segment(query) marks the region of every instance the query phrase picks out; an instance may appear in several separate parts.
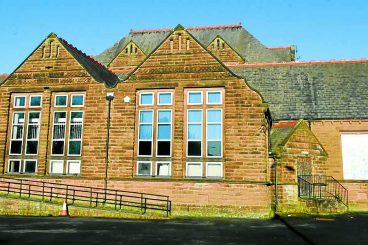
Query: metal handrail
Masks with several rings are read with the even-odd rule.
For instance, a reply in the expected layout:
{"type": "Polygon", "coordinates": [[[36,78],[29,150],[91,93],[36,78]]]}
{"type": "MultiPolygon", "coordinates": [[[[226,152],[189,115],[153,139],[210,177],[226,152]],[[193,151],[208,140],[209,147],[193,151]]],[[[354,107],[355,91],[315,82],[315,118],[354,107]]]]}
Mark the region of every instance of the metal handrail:
{"type": "Polygon", "coordinates": [[[345,187],[341,185],[341,183],[331,176],[321,175],[298,175],[298,196],[302,198],[326,199],[334,199],[348,207],[348,191],[345,187]]]}
{"type": "Polygon", "coordinates": [[[89,207],[97,207],[100,205],[113,205],[115,210],[120,210],[124,207],[131,207],[140,209],[143,215],[148,210],[157,210],[166,212],[167,217],[171,212],[171,202],[168,196],[157,194],[144,193],[131,191],[127,191],[112,189],[107,189],[84,186],[48,182],[29,179],[21,179],[5,177],[0,177],[0,191],[6,192],[8,194],[12,193],[19,194],[19,196],[26,195],[30,198],[32,196],[38,196],[42,197],[42,200],[49,199],[50,202],[54,198],[64,199],[70,206],[77,202],[82,205],[88,204],[89,207]]]}

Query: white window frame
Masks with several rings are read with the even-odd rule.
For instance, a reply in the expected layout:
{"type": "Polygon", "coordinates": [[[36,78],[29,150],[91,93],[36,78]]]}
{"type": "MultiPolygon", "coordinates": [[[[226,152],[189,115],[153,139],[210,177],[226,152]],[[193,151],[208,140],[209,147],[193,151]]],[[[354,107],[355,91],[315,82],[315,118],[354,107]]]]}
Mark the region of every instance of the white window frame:
{"type": "MultiPolygon", "coordinates": [[[[52,130],[51,147],[51,156],[64,156],[65,154],[66,142],[65,144],[66,139],[67,129],[67,123],[68,115],[67,111],[54,111],[53,114],[52,123],[53,121],[52,130]],[[62,113],[64,112],[66,116],[65,118],[64,137],[64,139],[63,140],[57,139],[58,140],[54,140],[54,135],[55,117],[55,113],[62,113]],[[56,141],[62,141],[64,142],[63,153],[61,154],[53,154],[53,142],[56,141]]],[[[57,123],[58,125],[62,125],[63,124],[57,123]]]]}
{"type": "Polygon", "coordinates": [[[203,119],[203,109],[187,109],[186,126],[187,124],[186,133],[186,156],[189,157],[202,157],[203,155],[203,119]],[[189,126],[190,124],[199,125],[201,125],[201,140],[189,140],[189,126]],[[192,141],[201,142],[201,155],[199,156],[189,156],[188,152],[189,148],[188,150],[189,141],[192,141]],[[193,123],[189,123],[189,112],[191,111],[201,111],[201,121],[200,123],[196,122],[193,123]]]}
{"type": "Polygon", "coordinates": [[[222,105],[223,101],[222,103],[222,91],[220,90],[207,90],[206,93],[206,104],[209,105],[222,105]],[[219,93],[220,93],[220,102],[218,103],[211,103],[208,101],[209,95],[208,97],[209,93],[216,93],[214,92],[219,93]]]}
{"type": "Polygon", "coordinates": [[[202,164],[204,163],[200,162],[186,162],[186,177],[191,178],[203,178],[203,166],[202,164]],[[201,172],[200,176],[189,176],[188,173],[188,169],[189,171],[188,165],[190,165],[191,164],[199,164],[200,166],[201,172]]]}
{"type": "Polygon", "coordinates": [[[26,112],[22,111],[14,111],[12,115],[11,122],[11,129],[10,142],[9,151],[9,155],[16,156],[18,156],[22,155],[24,146],[24,136],[26,117],[26,112]],[[20,140],[15,140],[16,141],[20,141],[22,142],[21,147],[21,152],[22,153],[18,154],[11,153],[12,143],[12,141],[15,141],[12,138],[13,134],[13,130],[14,126],[20,126],[18,125],[23,125],[22,132],[22,139],[20,140]],[[14,124],[14,115],[17,113],[23,113],[24,117],[24,120],[23,124],[14,124]]]}
{"type": "Polygon", "coordinates": [[[157,99],[157,105],[173,105],[173,93],[168,91],[168,92],[161,91],[163,92],[158,92],[157,99]],[[160,95],[162,94],[170,94],[170,99],[171,103],[160,103],[160,95]]]}
{"type": "Polygon", "coordinates": [[[75,107],[73,108],[78,107],[84,107],[85,101],[85,94],[81,94],[83,93],[79,94],[71,94],[70,108],[71,107],[75,107]],[[83,104],[81,105],[73,105],[73,97],[76,96],[82,96],[83,98],[83,104]]]}
{"type": "MultiPolygon", "coordinates": [[[[173,131],[172,124],[173,118],[172,109],[159,109],[157,110],[156,121],[156,156],[159,157],[171,157],[172,155],[172,138],[173,131]],[[159,125],[170,125],[170,138],[168,141],[167,139],[161,140],[158,139],[158,135],[159,125]],[[170,142],[170,154],[168,155],[158,155],[158,143],[159,141],[164,142],[170,142]],[[160,123],[159,122],[159,112],[161,112],[162,111],[169,111],[170,113],[170,122],[160,123]]],[[[153,133],[152,136],[153,138],[153,133]]]]}
{"type": "Polygon", "coordinates": [[[137,165],[136,166],[137,170],[136,171],[136,175],[142,177],[151,177],[152,175],[152,169],[153,171],[152,166],[152,161],[137,161],[137,165]],[[139,174],[139,164],[141,163],[149,163],[150,165],[150,173],[149,175],[145,175],[139,174]]]}
{"type": "Polygon", "coordinates": [[[6,173],[11,174],[20,174],[22,170],[22,159],[9,159],[8,162],[8,172],[6,173]],[[19,164],[19,172],[10,172],[10,162],[13,161],[17,161],[21,162],[19,164]]]}
{"type": "MultiPolygon", "coordinates": [[[[39,143],[40,143],[39,139],[40,135],[41,117],[41,111],[30,111],[28,112],[27,123],[26,140],[25,151],[25,155],[38,155],[39,151],[39,143]],[[39,121],[37,125],[38,126],[37,137],[37,139],[28,140],[28,134],[30,122],[29,120],[30,116],[29,117],[30,113],[39,113],[39,121]],[[35,154],[29,154],[27,153],[27,149],[28,141],[36,141],[38,142],[37,147],[37,153],[35,154]]],[[[31,125],[36,125],[32,123],[31,125]]]]}
{"type": "Polygon", "coordinates": [[[202,105],[203,103],[203,91],[193,90],[189,91],[187,91],[187,105],[202,105]],[[200,93],[201,95],[201,102],[199,103],[190,103],[190,94],[192,94],[193,93],[200,93]]]}
{"type": "Polygon", "coordinates": [[[152,157],[153,155],[153,147],[154,141],[153,143],[154,123],[155,118],[154,111],[154,110],[150,109],[152,110],[139,110],[138,113],[138,145],[137,149],[138,151],[137,153],[138,157],[152,157]],[[150,125],[152,126],[151,133],[151,140],[150,138],[151,144],[151,155],[140,155],[139,152],[140,145],[140,141],[149,141],[147,140],[140,140],[140,126],[142,125],[150,125]],[[150,123],[141,123],[140,120],[141,116],[141,112],[147,112],[145,111],[149,112],[148,111],[152,112],[152,122],[150,123]]]}
{"type": "Polygon", "coordinates": [[[205,141],[206,143],[205,147],[206,157],[209,158],[222,158],[223,156],[223,110],[220,108],[213,108],[209,109],[206,109],[206,137],[205,141]],[[220,124],[221,130],[221,139],[219,140],[208,140],[208,125],[217,125],[220,124]],[[222,142],[221,143],[221,147],[220,152],[221,152],[220,156],[209,156],[208,153],[207,149],[208,145],[208,141],[222,142]],[[208,111],[218,111],[218,109],[221,113],[221,122],[208,122],[208,111]]]}
{"type": "Polygon", "coordinates": [[[221,162],[206,162],[206,177],[209,178],[223,178],[223,163],[221,162]],[[221,172],[221,176],[209,176],[208,173],[208,165],[220,165],[221,172]]]}
{"type": "Polygon", "coordinates": [[[36,175],[37,173],[38,164],[38,160],[36,159],[25,159],[23,162],[23,166],[22,173],[32,175],[36,175]],[[27,173],[25,172],[26,164],[27,162],[31,162],[29,161],[34,161],[36,162],[35,171],[34,173],[27,173]]]}
{"type": "Polygon", "coordinates": [[[71,176],[78,175],[78,177],[81,173],[81,160],[67,160],[66,171],[65,170],[67,176],[68,175],[73,175],[71,176]],[[70,171],[70,162],[78,162],[79,164],[79,173],[69,173],[70,171]]]}
{"type": "Polygon", "coordinates": [[[49,175],[64,175],[64,160],[59,160],[51,159],[50,162],[49,171],[49,175]],[[61,162],[62,164],[62,173],[53,173],[51,172],[52,168],[52,162],[61,162]]]}
{"type": "MultiPolygon", "coordinates": [[[[69,114],[69,119],[68,136],[67,152],[67,156],[82,156],[82,152],[83,138],[84,120],[84,111],[70,111],[69,114]],[[80,112],[82,113],[81,130],[81,138],[79,139],[71,139],[70,135],[71,131],[72,122],[71,121],[72,117],[71,116],[72,112],[80,112]],[[71,141],[79,141],[81,142],[80,149],[80,154],[69,154],[69,146],[71,141]]],[[[78,124],[72,123],[76,125],[78,124]]],[[[64,153],[65,155],[65,152],[64,153]]]]}
{"type": "Polygon", "coordinates": [[[30,95],[29,100],[29,108],[41,108],[42,106],[42,102],[43,100],[42,95],[30,95]],[[32,106],[31,103],[33,97],[40,97],[40,105],[38,106],[32,106]]]}
{"type": "Polygon", "coordinates": [[[169,161],[156,161],[155,166],[155,176],[158,177],[171,177],[171,162],[169,161]],[[161,164],[163,163],[168,164],[168,169],[169,175],[159,175],[158,172],[158,164],[162,163],[161,164]]]}
{"type": "Polygon", "coordinates": [[[139,95],[139,99],[138,97],[139,101],[139,106],[153,106],[154,104],[155,99],[154,92],[140,92],[139,95]],[[152,103],[150,104],[142,104],[141,101],[141,96],[146,94],[151,94],[152,96],[152,103]]]}
{"type": "Polygon", "coordinates": [[[13,107],[16,108],[26,108],[27,104],[27,96],[25,95],[16,95],[15,97],[14,95],[13,107]],[[22,96],[25,100],[24,106],[16,106],[16,98],[21,98],[22,96]]]}
{"type": "Polygon", "coordinates": [[[64,108],[68,106],[68,94],[55,94],[54,103],[54,107],[59,108],[64,108]],[[61,97],[59,96],[66,96],[66,105],[56,105],[57,97],[61,97]]]}

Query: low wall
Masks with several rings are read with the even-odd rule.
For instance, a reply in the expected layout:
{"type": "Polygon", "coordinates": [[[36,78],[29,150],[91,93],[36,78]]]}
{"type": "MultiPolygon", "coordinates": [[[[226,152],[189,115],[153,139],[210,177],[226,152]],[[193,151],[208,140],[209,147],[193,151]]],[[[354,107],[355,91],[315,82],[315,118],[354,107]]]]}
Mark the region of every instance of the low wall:
{"type": "MultiPolygon", "coordinates": [[[[113,189],[154,194],[168,195],[172,203],[172,216],[210,216],[245,217],[271,217],[271,203],[272,189],[264,184],[250,183],[205,182],[183,181],[161,181],[157,180],[153,181],[147,180],[108,180],[108,189],[113,189]]],[[[74,179],[60,179],[54,178],[36,179],[49,182],[92,187],[103,188],[104,184],[104,180],[74,179]]]]}

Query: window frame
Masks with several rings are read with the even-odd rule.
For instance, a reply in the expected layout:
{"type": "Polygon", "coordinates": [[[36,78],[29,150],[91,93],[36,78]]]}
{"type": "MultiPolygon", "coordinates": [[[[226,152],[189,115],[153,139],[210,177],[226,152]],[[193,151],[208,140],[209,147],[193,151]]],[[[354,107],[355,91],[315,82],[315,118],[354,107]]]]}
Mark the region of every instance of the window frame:
{"type": "Polygon", "coordinates": [[[84,107],[85,103],[85,94],[83,93],[77,93],[75,94],[71,94],[70,107],[74,108],[78,107],[76,108],[80,107],[84,107]],[[82,105],[73,105],[73,97],[76,96],[81,96],[83,97],[83,101],[82,105]]]}
{"type": "MultiPolygon", "coordinates": [[[[158,157],[172,157],[172,142],[173,128],[172,124],[173,120],[173,116],[172,109],[157,109],[156,112],[156,147],[155,156],[158,157]],[[170,125],[170,138],[168,141],[167,139],[161,140],[158,139],[158,135],[159,125],[170,125]],[[164,142],[170,142],[170,154],[168,155],[158,155],[158,143],[159,141],[164,142]],[[159,123],[159,112],[161,112],[162,111],[169,111],[170,113],[170,122],[168,123],[159,123]]],[[[152,132],[152,136],[153,138],[153,134],[152,132]]],[[[152,146],[153,148],[153,145],[152,146]]]]}
{"type": "Polygon", "coordinates": [[[201,90],[187,90],[187,105],[203,105],[203,91],[201,90]],[[190,103],[190,94],[193,93],[200,93],[201,95],[201,101],[198,103],[190,103]]]}
{"type": "Polygon", "coordinates": [[[7,174],[21,174],[22,170],[22,159],[17,159],[12,158],[8,159],[8,169],[7,174]],[[19,161],[19,172],[10,172],[10,162],[13,161],[19,161]]]}
{"type": "Polygon", "coordinates": [[[153,106],[154,104],[155,99],[154,92],[139,92],[139,97],[138,95],[139,99],[138,97],[139,100],[138,103],[139,101],[138,105],[141,106],[153,106]],[[148,94],[152,95],[152,99],[151,104],[143,104],[141,103],[141,99],[142,95],[146,95],[144,94],[148,94]]]}
{"type": "Polygon", "coordinates": [[[13,111],[11,121],[11,126],[10,139],[9,152],[9,156],[22,156],[23,152],[24,144],[24,132],[26,119],[26,115],[27,115],[25,111],[13,111]],[[18,125],[23,125],[22,132],[22,139],[20,140],[15,140],[16,141],[21,141],[21,150],[20,154],[17,154],[11,153],[12,145],[12,141],[14,141],[12,138],[13,134],[14,122],[14,114],[16,114],[17,113],[22,113],[24,116],[24,120],[23,124],[15,124],[18,125]]]}
{"type": "Polygon", "coordinates": [[[171,177],[172,173],[171,175],[171,161],[159,161],[161,160],[155,162],[155,176],[160,178],[171,177]],[[163,163],[168,164],[168,169],[169,175],[159,175],[158,172],[158,164],[162,164],[163,163]]]}
{"type": "MultiPolygon", "coordinates": [[[[58,111],[53,111],[53,115],[52,122],[53,122],[52,129],[51,146],[51,156],[63,156],[65,155],[65,151],[66,145],[65,143],[67,134],[67,130],[68,112],[66,111],[60,111],[56,110],[58,111]],[[54,135],[55,117],[55,113],[61,113],[64,112],[66,116],[65,119],[64,136],[63,140],[64,144],[63,149],[63,153],[61,154],[53,154],[53,142],[55,141],[54,139],[54,135]]],[[[58,141],[62,141],[60,140],[55,140],[58,141]]]]}
{"type": "Polygon", "coordinates": [[[173,105],[173,92],[169,91],[160,91],[162,92],[157,92],[157,105],[160,106],[169,106],[173,105]],[[170,103],[160,103],[160,95],[163,94],[170,94],[170,103]]]}
{"type": "Polygon", "coordinates": [[[206,93],[206,104],[209,105],[221,105],[223,104],[222,93],[224,91],[218,90],[207,90],[206,93]],[[220,102],[218,103],[210,103],[208,99],[209,99],[209,93],[213,93],[215,92],[219,92],[220,94],[220,102]]]}
{"type": "Polygon", "coordinates": [[[152,170],[153,172],[152,165],[152,161],[137,161],[136,170],[136,176],[141,177],[152,177],[152,170]],[[149,175],[145,175],[139,174],[139,164],[141,163],[149,163],[150,165],[150,173],[149,175]]]}
{"type": "Polygon", "coordinates": [[[203,163],[201,162],[186,162],[186,173],[185,177],[188,178],[203,178],[203,163]],[[191,164],[199,164],[200,166],[201,172],[200,176],[189,176],[188,173],[188,169],[189,171],[188,165],[190,165],[191,164]]]}
{"type": "Polygon", "coordinates": [[[50,163],[49,166],[49,175],[64,175],[64,160],[56,159],[51,159],[49,163],[50,163]],[[62,173],[53,173],[51,172],[52,168],[52,162],[61,162],[62,166],[62,173]]]}
{"type": "Polygon", "coordinates": [[[23,166],[22,172],[23,174],[32,175],[36,175],[37,173],[38,163],[38,159],[24,159],[23,162],[22,166],[23,166]],[[26,163],[31,161],[35,161],[36,163],[35,168],[35,172],[33,173],[26,173],[25,171],[26,167],[26,163]]]}
{"type": "Polygon", "coordinates": [[[206,178],[220,179],[224,177],[223,174],[224,170],[223,172],[223,163],[221,162],[206,162],[206,178]],[[220,165],[221,175],[222,176],[209,176],[208,173],[208,165],[212,165],[210,164],[216,165],[220,165]]]}
{"type": "MultiPolygon", "coordinates": [[[[27,118],[27,129],[25,139],[26,144],[25,145],[25,155],[28,156],[37,156],[39,153],[40,134],[41,120],[41,111],[28,111],[27,118]],[[29,121],[30,116],[29,118],[30,113],[39,113],[39,121],[37,125],[38,127],[37,136],[37,140],[33,139],[32,140],[28,140],[28,134],[30,122],[29,121]],[[37,153],[35,154],[29,154],[27,153],[27,149],[28,141],[37,141],[37,153]]],[[[30,124],[33,125],[35,124],[30,124]]]]}
{"type": "Polygon", "coordinates": [[[27,96],[25,95],[14,95],[13,100],[13,108],[26,108],[27,106],[27,96]],[[24,106],[16,106],[16,100],[17,98],[21,98],[23,97],[25,101],[24,104],[24,106]]]}
{"type": "MultiPolygon", "coordinates": [[[[84,111],[75,111],[71,110],[70,112],[69,110],[69,118],[68,134],[67,151],[67,156],[78,156],[78,157],[82,156],[83,137],[84,123],[84,111]],[[81,112],[82,114],[81,132],[81,138],[79,139],[73,139],[71,140],[70,134],[71,132],[71,128],[72,124],[71,119],[71,114],[74,112],[81,112]],[[69,146],[71,141],[76,141],[80,141],[80,154],[70,154],[69,151],[69,146]]],[[[64,153],[63,156],[65,153],[64,151],[64,153]]],[[[66,135],[66,132],[65,133],[66,135]]]]}
{"type": "Polygon", "coordinates": [[[140,157],[152,157],[153,155],[153,148],[154,140],[153,142],[154,134],[153,136],[154,130],[154,124],[155,120],[154,118],[155,114],[153,109],[144,109],[142,110],[138,110],[138,137],[137,156],[140,157]],[[147,141],[148,143],[148,140],[141,140],[140,137],[140,127],[142,123],[140,122],[141,116],[141,112],[143,111],[147,111],[152,112],[152,122],[150,123],[143,123],[143,125],[150,125],[152,126],[151,133],[151,139],[150,137],[151,145],[151,154],[149,155],[140,155],[140,141],[147,141]]]}
{"type": "Polygon", "coordinates": [[[74,176],[80,176],[81,174],[81,160],[74,160],[68,159],[67,162],[65,171],[65,175],[74,176]],[[79,166],[79,173],[68,173],[70,172],[69,170],[70,166],[70,162],[78,162],[79,166]]]}
{"type": "Polygon", "coordinates": [[[36,94],[34,95],[30,95],[29,98],[29,105],[28,103],[29,108],[41,108],[42,106],[42,104],[43,98],[41,94],[36,94]],[[40,97],[40,105],[38,106],[32,106],[31,104],[32,98],[33,98],[35,97],[40,97]]]}
{"type": "Polygon", "coordinates": [[[54,108],[64,108],[68,107],[68,98],[69,100],[68,94],[64,94],[60,93],[61,94],[55,94],[54,99],[54,108]],[[66,104],[64,105],[56,105],[57,99],[57,97],[61,97],[62,96],[66,96],[66,104]]]}
{"type": "Polygon", "coordinates": [[[186,122],[187,127],[186,128],[186,157],[194,157],[192,158],[199,157],[197,158],[203,157],[203,123],[204,125],[203,118],[203,109],[196,108],[194,109],[187,109],[186,122]],[[189,140],[189,126],[190,124],[199,125],[201,125],[201,140],[189,140]],[[201,142],[201,152],[200,156],[190,156],[189,153],[189,141],[201,142]],[[191,111],[201,111],[201,121],[200,123],[194,122],[196,123],[189,123],[189,112],[191,111]]]}
{"type": "Polygon", "coordinates": [[[223,158],[223,109],[221,108],[208,108],[210,109],[206,109],[206,116],[205,114],[206,119],[206,123],[205,127],[206,133],[206,138],[205,140],[206,144],[205,146],[206,158],[223,158]],[[217,125],[220,124],[221,132],[221,139],[219,140],[208,140],[208,125],[217,125]],[[220,154],[221,152],[220,156],[209,156],[208,153],[208,143],[209,141],[215,142],[219,142],[221,143],[220,154]],[[221,122],[208,122],[208,111],[218,111],[218,109],[221,113],[221,122]]]}

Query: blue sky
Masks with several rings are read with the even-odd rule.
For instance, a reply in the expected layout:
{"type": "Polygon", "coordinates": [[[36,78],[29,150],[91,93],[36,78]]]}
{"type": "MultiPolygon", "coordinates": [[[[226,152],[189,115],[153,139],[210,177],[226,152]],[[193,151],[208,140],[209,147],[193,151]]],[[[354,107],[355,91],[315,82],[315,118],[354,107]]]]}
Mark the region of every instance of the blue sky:
{"type": "Polygon", "coordinates": [[[111,0],[61,0],[57,1],[47,0],[0,0],[0,25],[1,29],[0,50],[0,73],[10,73],[25,59],[50,32],[54,32],[89,55],[96,55],[112,45],[128,33],[130,29],[145,29],[169,27],[174,27],[179,23],[186,26],[216,25],[237,23],[241,22],[246,29],[267,46],[283,46],[291,44],[297,45],[299,60],[319,60],[368,58],[368,1],[362,0],[293,0],[186,0],[115,1],[111,0]]]}

